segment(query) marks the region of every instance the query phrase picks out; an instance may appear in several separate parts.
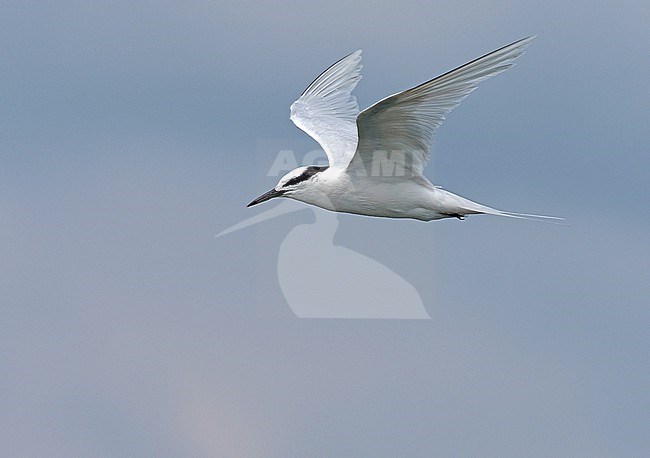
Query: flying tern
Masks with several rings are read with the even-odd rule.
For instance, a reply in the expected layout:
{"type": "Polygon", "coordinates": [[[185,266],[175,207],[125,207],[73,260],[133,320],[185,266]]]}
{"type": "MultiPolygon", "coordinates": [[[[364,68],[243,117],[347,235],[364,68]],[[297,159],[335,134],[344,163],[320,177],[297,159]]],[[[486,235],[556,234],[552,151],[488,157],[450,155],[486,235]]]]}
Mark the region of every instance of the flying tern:
{"type": "Polygon", "coordinates": [[[249,207],[276,197],[287,197],[333,211],[370,216],[394,218],[409,218],[426,221],[455,217],[461,219],[470,214],[486,214],[529,219],[562,219],[553,217],[501,211],[472,201],[434,185],[421,173],[429,161],[433,135],[448,113],[476,88],[478,83],[510,68],[535,37],[519,40],[410,89],[385,98],[361,112],[352,91],[361,78],[361,50],[356,51],[336,62],[315,79],[292,105],[290,118],[295,125],[315,139],[327,154],[329,166],[312,165],[296,168],[282,177],[274,188],[249,203],[249,207]]]}

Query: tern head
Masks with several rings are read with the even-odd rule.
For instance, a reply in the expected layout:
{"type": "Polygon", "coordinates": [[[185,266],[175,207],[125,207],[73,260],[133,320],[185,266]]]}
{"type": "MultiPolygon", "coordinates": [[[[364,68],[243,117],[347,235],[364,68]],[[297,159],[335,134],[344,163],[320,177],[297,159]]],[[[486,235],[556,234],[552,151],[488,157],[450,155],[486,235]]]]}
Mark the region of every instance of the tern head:
{"type": "Polygon", "coordinates": [[[298,200],[309,201],[308,197],[314,189],[314,183],[318,178],[318,174],[328,168],[328,166],[313,166],[305,166],[297,168],[289,172],[280,179],[278,183],[274,188],[255,199],[247,205],[249,207],[266,201],[276,197],[289,197],[298,200]]]}

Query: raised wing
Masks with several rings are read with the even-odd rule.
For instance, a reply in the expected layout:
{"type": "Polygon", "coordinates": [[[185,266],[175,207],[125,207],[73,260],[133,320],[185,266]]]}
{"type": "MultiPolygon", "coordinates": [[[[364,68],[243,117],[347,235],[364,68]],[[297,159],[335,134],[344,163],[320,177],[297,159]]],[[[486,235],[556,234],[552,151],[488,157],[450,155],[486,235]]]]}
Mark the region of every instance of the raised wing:
{"type": "Polygon", "coordinates": [[[291,106],[291,119],[295,125],[315,139],[321,146],[327,155],[330,167],[343,168],[347,166],[357,147],[358,138],[356,120],[359,113],[359,108],[356,99],[351,93],[361,78],[361,49],[340,60],[331,66],[313,81],[296,101],[291,106]]]}
{"type": "Polygon", "coordinates": [[[477,87],[477,83],[510,68],[535,36],[520,40],[483,56],[420,85],[383,99],[359,114],[357,121],[359,140],[357,150],[348,168],[349,172],[376,174],[381,166],[381,161],[392,161],[392,167],[398,166],[397,172],[404,175],[421,175],[423,169],[429,161],[429,151],[434,133],[444,120],[446,115],[477,87]]]}

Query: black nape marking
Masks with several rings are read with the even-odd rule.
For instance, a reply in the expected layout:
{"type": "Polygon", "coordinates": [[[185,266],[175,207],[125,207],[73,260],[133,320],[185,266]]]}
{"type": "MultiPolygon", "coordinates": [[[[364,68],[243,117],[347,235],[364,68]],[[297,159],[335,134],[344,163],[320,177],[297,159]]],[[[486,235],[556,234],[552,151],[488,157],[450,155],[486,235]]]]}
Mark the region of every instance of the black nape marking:
{"type": "Polygon", "coordinates": [[[284,186],[288,186],[295,185],[301,182],[309,179],[316,174],[325,170],[330,166],[308,166],[303,172],[302,174],[287,181],[284,186]]]}

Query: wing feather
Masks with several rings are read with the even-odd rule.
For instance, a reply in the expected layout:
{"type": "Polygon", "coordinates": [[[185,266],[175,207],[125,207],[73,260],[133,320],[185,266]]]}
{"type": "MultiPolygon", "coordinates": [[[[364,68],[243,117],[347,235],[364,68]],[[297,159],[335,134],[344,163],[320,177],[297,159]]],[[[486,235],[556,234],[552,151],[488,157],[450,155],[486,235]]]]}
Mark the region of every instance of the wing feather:
{"type": "Polygon", "coordinates": [[[291,106],[291,119],[295,125],[308,134],[318,142],[326,153],[331,167],[345,168],[356,150],[358,137],[356,119],[359,113],[359,109],[356,99],[351,93],[361,78],[361,49],[343,58],[331,66],[312,82],[302,94],[291,106]]]}
{"type": "Polygon", "coordinates": [[[434,133],[445,119],[445,115],[454,108],[477,87],[478,83],[511,67],[515,59],[520,56],[535,37],[533,36],[515,42],[472,61],[420,85],[381,100],[359,114],[357,122],[359,140],[356,152],[348,168],[349,172],[359,167],[364,167],[366,173],[373,170],[373,161],[377,158],[376,153],[381,151],[384,161],[387,154],[399,153],[403,164],[403,172],[408,175],[421,175],[423,169],[428,163],[430,155],[429,151],[434,133]]]}

